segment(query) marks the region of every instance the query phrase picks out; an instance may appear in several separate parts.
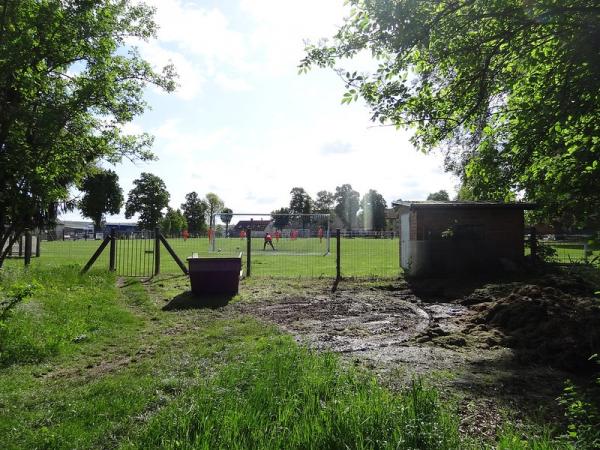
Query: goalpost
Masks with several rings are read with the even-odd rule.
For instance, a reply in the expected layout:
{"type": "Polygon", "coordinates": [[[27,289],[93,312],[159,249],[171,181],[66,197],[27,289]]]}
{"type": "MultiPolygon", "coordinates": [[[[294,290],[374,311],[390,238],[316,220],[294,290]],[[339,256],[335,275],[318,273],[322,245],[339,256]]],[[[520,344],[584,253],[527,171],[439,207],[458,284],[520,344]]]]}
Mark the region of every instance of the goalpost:
{"type": "Polygon", "coordinates": [[[246,235],[247,229],[251,230],[251,241],[252,251],[260,251],[266,255],[285,255],[298,256],[317,255],[326,256],[330,254],[331,248],[331,221],[330,214],[301,214],[237,213],[225,214],[217,213],[210,218],[209,237],[209,252],[222,253],[226,254],[246,251],[246,235]],[[266,235],[270,235],[273,246],[267,245],[266,235]]]}

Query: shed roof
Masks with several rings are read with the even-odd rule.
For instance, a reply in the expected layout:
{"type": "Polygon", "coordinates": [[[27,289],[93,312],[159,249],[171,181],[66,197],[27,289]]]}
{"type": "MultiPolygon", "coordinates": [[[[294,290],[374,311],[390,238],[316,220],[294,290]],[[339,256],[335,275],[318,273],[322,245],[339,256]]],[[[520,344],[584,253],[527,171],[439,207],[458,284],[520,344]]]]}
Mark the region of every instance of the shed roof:
{"type": "Polygon", "coordinates": [[[400,200],[392,202],[393,207],[398,207],[402,209],[408,209],[412,210],[419,209],[500,209],[512,209],[523,210],[536,209],[537,205],[533,203],[521,202],[500,202],[478,201],[405,201],[400,200]]]}

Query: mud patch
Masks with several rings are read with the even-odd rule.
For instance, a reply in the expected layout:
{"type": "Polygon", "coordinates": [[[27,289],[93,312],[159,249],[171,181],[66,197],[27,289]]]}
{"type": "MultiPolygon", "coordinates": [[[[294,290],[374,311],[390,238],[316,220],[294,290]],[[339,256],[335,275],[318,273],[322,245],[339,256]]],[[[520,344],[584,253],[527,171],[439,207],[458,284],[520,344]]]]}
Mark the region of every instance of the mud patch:
{"type": "Polygon", "coordinates": [[[430,288],[423,282],[416,289],[401,280],[394,286],[375,287],[348,281],[343,281],[335,295],[309,286],[305,291],[296,287],[296,292],[275,294],[269,289],[255,295],[252,302],[237,305],[242,311],[275,324],[311,346],[340,353],[350,360],[374,370],[390,387],[406,385],[415,375],[425,375],[443,392],[458,400],[462,430],[475,436],[493,438],[500,425],[509,415],[514,425],[527,416],[537,421],[559,423],[563,415],[555,400],[562,390],[564,379],[580,376],[577,371],[592,353],[600,351],[600,302],[592,293],[599,288],[586,285],[577,277],[561,274],[533,279],[479,284],[463,288],[458,282],[446,289],[439,283],[430,288]]]}

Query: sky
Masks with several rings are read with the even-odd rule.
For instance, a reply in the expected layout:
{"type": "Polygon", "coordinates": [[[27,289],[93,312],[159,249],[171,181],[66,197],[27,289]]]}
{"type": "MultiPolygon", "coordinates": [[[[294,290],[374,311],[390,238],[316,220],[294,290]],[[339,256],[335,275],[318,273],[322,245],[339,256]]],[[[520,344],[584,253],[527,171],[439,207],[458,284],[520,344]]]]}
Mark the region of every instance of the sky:
{"type": "MultiPolygon", "coordinates": [[[[458,180],[443,171],[441,155],[420,153],[409,142],[410,132],[389,127],[381,127],[371,122],[369,109],[362,101],[341,105],[345,85],[333,70],[316,69],[299,76],[297,67],[304,54],[305,42],[333,36],[348,12],[342,0],[305,0],[301,1],[267,0],[143,0],[157,8],[155,19],[159,27],[157,39],[147,42],[134,42],[142,56],[158,68],[173,62],[179,75],[177,91],[167,94],[149,86],[145,97],[152,108],[124,128],[129,133],[147,132],[155,136],[153,149],[158,161],[142,163],[125,162],[112,168],[118,173],[125,197],[142,171],[162,177],[170,194],[170,207],[179,208],[187,192],[195,191],[202,196],[213,191],[235,212],[267,213],[289,204],[290,189],[301,186],[314,198],[319,190],[335,191],[335,187],[347,183],[362,194],[373,188],[379,191],[389,204],[395,199],[422,200],[430,193],[444,188],[453,196],[458,180]]],[[[343,62],[341,67],[361,71],[374,67],[373,61],[363,55],[356,60],[343,62]]],[[[82,219],[77,210],[62,216],[71,220],[82,219]]],[[[107,217],[107,221],[125,221],[123,210],[120,215],[107,217]]]]}

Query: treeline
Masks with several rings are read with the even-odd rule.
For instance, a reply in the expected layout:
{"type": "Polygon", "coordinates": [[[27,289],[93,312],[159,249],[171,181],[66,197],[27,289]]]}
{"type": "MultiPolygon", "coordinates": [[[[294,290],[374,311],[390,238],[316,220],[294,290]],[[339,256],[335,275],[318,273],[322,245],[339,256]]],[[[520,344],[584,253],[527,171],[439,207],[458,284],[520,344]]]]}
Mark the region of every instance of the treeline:
{"type": "Polygon", "coordinates": [[[335,188],[335,192],[324,190],[319,191],[314,199],[301,187],[291,188],[289,205],[272,211],[275,227],[281,229],[286,227],[295,215],[304,228],[307,224],[308,218],[301,215],[312,214],[330,214],[333,218],[333,222],[347,229],[359,228],[380,231],[386,229],[385,211],[388,205],[382,195],[372,188],[361,197],[359,192],[353,189],[350,184],[344,184],[335,188]]]}
{"type": "Polygon", "coordinates": [[[228,225],[232,218],[232,210],[226,207],[221,199],[215,193],[207,193],[203,198],[196,192],[191,192],[185,195],[185,201],[181,204],[180,208],[174,209],[169,206],[170,195],[163,180],[158,176],[144,172],[133,182],[134,186],[125,203],[122,189],[118,182],[118,176],[114,171],[99,169],[82,181],[80,188],[83,193],[81,200],[77,204],[83,216],[91,219],[97,231],[101,228],[107,214],[118,214],[124,205],[126,219],[138,214],[138,225],[141,229],[152,230],[158,226],[164,234],[178,234],[186,229],[191,235],[207,233],[213,215],[218,214],[222,222],[228,225]]]}

